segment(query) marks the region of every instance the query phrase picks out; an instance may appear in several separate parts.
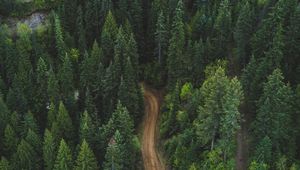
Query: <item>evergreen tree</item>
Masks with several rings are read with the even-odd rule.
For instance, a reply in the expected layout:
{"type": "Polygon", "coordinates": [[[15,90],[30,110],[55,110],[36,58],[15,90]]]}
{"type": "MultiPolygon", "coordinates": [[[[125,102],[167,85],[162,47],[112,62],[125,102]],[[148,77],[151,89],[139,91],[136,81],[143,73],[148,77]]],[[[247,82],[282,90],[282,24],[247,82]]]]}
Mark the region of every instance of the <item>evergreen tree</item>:
{"type": "Polygon", "coordinates": [[[28,144],[23,138],[17,147],[17,150],[15,154],[14,155],[14,160],[13,158],[14,165],[14,169],[38,169],[38,166],[35,158],[36,158],[37,155],[36,154],[33,147],[29,144],[28,144]]]}
{"type": "Polygon", "coordinates": [[[136,75],[132,66],[130,58],[128,58],[126,63],[125,72],[125,73],[121,81],[119,89],[118,98],[123,105],[127,108],[129,112],[137,123],[140,118],[141,118],[140,113],[141,109],[142,111],[143,100],[141,94],[140,90],[139,92],[139,87],[137,83],[136,75]],[[129,98],[132,100],[128,101],[128,99],[129,98]]]}
{"type": "Polygon", "coordinates": [[[86,111],[81,115],[80,122],[80,128],[79,132],[80,140],[81,142],[85,140],[89,143],[92,144],[94,143],[95,128],[91,118],[89,115],[90,114],[86,111]]]}
{"type": "Polygon", "coordinates": [[[68,109],[71,109],[73,106],[75,101],[74,96],[74,90],[73,75],[72,64],[68,55],[66,54],[64,57],[62,66],[60,69],[60,75],[59,79],[60,89],[62,94],[62,98],[68,109]]]}
{"type": "Polygon", "coordinates": [[[48,97],[47,93],[45,93],[47,90],[48,84],[48,73],[47,66],[43,58],[39,58],[39,60],[37,66],[37,87],[35,101],[35,107],[34,111],[38,113],[37,118],[38,122],[42,125],[40,126],[43,127],[45,126],[44,122],[46,121],[46,117],[47,107],[48,97]]]}
{"type": "Polygon", "coordinates": [[[293,155],[294,145],[295,140],[293,131],[292,126],[293,104],[294,99],[291,88],[283,82],[283,77],[281,72],[278,68],[268,77],[268,81],[264,84],[263,93],[258,102],[258,107],[256,119],[253,124],[254,134],[256,137],[256,141],[261,141],[265,136],[269,136],[273,148],[272,153],[272,157],[280,153],[284,154],[293,155]]]}
{"type": "Polygon", "coordinates": [[[5,127],[9,120],[9,111],[7,106],[3,100],[1,95],[0,97],[0,136],[2,136],[2,133],[5,127]]]}
{"type": "Polygon", "coordinates": [[[118,130],[117,132],[116,130],[115,134],[109,143],[107,148],[106,151],[104,165],[104,170],[115,169],[124,169],[123,159],[124,155],[122,155],[122,153],[120,143],[117,142],[121,139],[121,135],[118,130]]]}
{"type": "Polygon", "coordinates": [[[120,142],[124,147],[120,148],[122,149],[121,151],[124,155],[128,155],[129,154],[133,156],[129,157],[125,157],[123,158],[124,164],[124,169],[132,169],[134,165],[135,158],[136,152],[133,146],[133,122],[130,116],[129,115],[128,110],[119,102],[116,109],[112,115],[111,119],[109,120],[107,124],[104,128],[104,134],[106,141],[110,141],[108,140],[113,136],[115,131],[119,130],[122,137],[122,139],[120,142]]]}
{"type": "Polygon", "coordinates": [[[53,104],[57,105],[59,100],[60,100],[59,86],[58,81],[52,68],[51,68],[49,72],[48,84],[47,89],[48,96],[49,98],[49,102],[53,103],[53,104]]]}
{"type": "Polygon", "coordinates": [[[9,162],[5,157],[1,157],[0,164],[0,169],[3,170],[12,170],[12,168],[9,162]]]}
{"type": "MultiPolygon", "coordinates": [[[[58,112],[58,114],[56,118],[57,129],[56,130],[52,129],[53,134],[57,140],[60,140],[62,138],[67,140],[67,142],[71,142],[73,139],[73,135],[74,131],[73,130],[73,126],[72,121],[69,114],[64,105],[62,102],[60,102],[58,112]]],[[[53,124],[52,125],[53,127],[53,124]]]]}
{"type": "Polygon", "coordinates": [[[51,128],[51,127],[53,123],[54,122],[55,122],[57,114],[56,105],[55,107],[54,103],[51,102],[49,108],[47,115],[47,128],[51,128]]]}
{"type": "Polygon", "coordinates": [[[52,170],[54,166],[55,159],[56,147],[54,139],[51,132],[47,129],[46,129],[44,134],[43,151],[43,157],[45,168],[47,170],[52,170]]]}
{"type": "Polygon", "coordinates": [[[3,141],[4,145],[4,149],[5,155],[6,155],[8,159],[9,158],[11,157],[13,153],[15,153],[18,143],[18,138],[16,133],[12,127],[8,124],[7,125],[4,132],[4,137],[3,141]]]}
{"type": "Polygon", "coordinates": [[[257,162],[270,164],[272,160],[272,142],[268,136],[263,137],[256,147],[255,153],[254,154],[254,158],[257,162]]]}
{"type": "MultiPolygon", "coordinates": [[[[37,122],[33,114],[31,114],[33,113],[29,111],[24,115],[24,119],[22,123],[22,133],[24,137],[27,133],[29,129],[30,129],[36,133],[37,135],[39,131],[39,128],[37,124],[37,122]]],[[[27,142],[29,142],[28,140],[27,142]]]]}
{"type": "MultiPolygon", "coordinates": [[[[30,129],[29,128],[26,136],[25,139],[28,143],[29,144],[30,144],[38,155],[36,156],[40,156],[40,153],[43,153],[41,152],[42,148],[42,143],[40,138],[41,137],[37,135],[39,134],[37,134],[32,130],[30,129]]],[[[37,157],[33,159],[39,160],[41,158],[37,157]]]]}
{"type": "Polygon", "coordinates": [[[83,12],[81,6],[79,6],[77,12],[78,17],[77,15],[76,25],[77,33],[76,31],[77,36],[76,36],[78,41],[77,42],[77,46],[79,49],[81,55],[83,55],[85,51],[87,48],[85,35],[86,35],[84,27],[83,18],[83,12]]]}
{"type": "Polygon", "coordinates": [[[70,33],[74,33],[74,26],[76,22],[76,14],[80,14],[75,12],[77,11],[77,5],[76,1],[69,0],[65,0],[64,2],[63,0],[63,11],[64,13],[62,14],[63,18],[63,21],[65,29],[70,33]]]}
{"type": "Polygon", "coordinates": [[[83,140],[82,144],[80,148],[80,151],[77,158],[75,168],[73,169],[80,170],[93,170],[98,169],[97,161],[93,152],[90,148],[86,140],[83,140]]]}
{"type": "Polygon", "coordinates": [[[167,64],[168,72],[168,81],[169,89],[173,89],[175,86],[177,81],[184,81],[184,68],[185,68],[183,52],[185,44],[184,24],[183,21],[183,4],[182,0],[179,0],[178,3],[175,14],[172,26],[171,34],[171,38],[169,43],[168,54],[167,64]]]}
{"type": "Polygon", "coordinates": [[[73,166],[73,162],[72,155],[71,151],[68,146],[64,140],[63,138],[60,143],[60,144],[57,155],[54,166],[53,170],[71,170],[73,166]]]}
{"type": "Polygon", "coordinates": [[[164,66],[166,61],[167,52],[167,48],[168,42],[167,43],[168,37],[168,33],[166,23],[166,19],[164,13],[161,11],[158,17],[156,25],[155,38],[156,45],[155,52],[155,53],[158,57],[158,63],[164,66]]]}
{"type": "Polygon", "coordinates": [[[113,58],[114,54],[114,50],[115,42],[117,38],[118,31],[118,27],[116,23],[115,19],[111,11],[109,11],[106,17],[104,25],[102,30],[101,37],[101,44],[103,51],[104,60],[103,63],[106,67],[113,58]]]}
{"type": "Polygon", "coordinates": [[[55,29],[55,33],[56,47],[58,58],[58,59],[62,60],[66,54],[66,46],[64,41],[63,32],[61,25],[60,19],[56,13],[54,17],[55,19],[55,24],[54,22],[55,29]]]}
{"type": "MultiPolygon", "coordinates": [[[[241,10],[237,21],[236,24],[234,36],[236,44],[237,56],[236,66],[237,68],[240,64],[241,65],[241,69],[244,68],[249,59],[250,51],[250,46],[249,42],[253,32],[254,15],[254,11],[252,6],[249,2],[245,2],[241,10]]],[[[237,70],[240,71],[240,69],[237,70]]]]}

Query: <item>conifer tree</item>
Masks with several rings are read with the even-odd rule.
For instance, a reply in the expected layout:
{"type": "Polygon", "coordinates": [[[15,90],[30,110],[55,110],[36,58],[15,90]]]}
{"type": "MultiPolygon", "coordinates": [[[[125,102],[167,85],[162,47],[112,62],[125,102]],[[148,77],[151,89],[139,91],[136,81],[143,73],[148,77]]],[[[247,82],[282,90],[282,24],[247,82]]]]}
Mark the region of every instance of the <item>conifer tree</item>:
{"type": "Polygon", "coordinates": [[[37,66],[37,87],[35,101],[35,107],[34,111],[39,113],[37,116],[38,123],[39,122],[42,126],[40,127],[44,127],[45,126],[44,122],[46,121],[46,117],[48,97],[47,93],[46,93],[48,85],[48,72],[47,66],[43,58],[39,58],[39,60],[37,66]]]}
{"type": "Polygon", "coordinates": [[[55,122],[57,114],[56,105],[55,107],[54,103],[51,102],[49,108],[47,115],[47,124],[46,122],[47,126],[45,127],[50,128],[51,128],[51,127],[53,123],[54,122],[55,122]]]}
{"type": "Polygon", "coordinates": [[[74,27],[74,26],[76,23],[76,15],[77,7],[77,2],[75,1],[70,0],[67,0],[63,1],[63,12],[64,12],[62,16],[63,16],[63,20],[64,26],[66,30],[67,31],[72,34],[75,32],[74,27]]]}
{"type": "MultiPolygon", "coordinates": [[[[245,2],[241,10],[236,24],[234,36],[236,42],[237,52],[237,62],[235,66],[237,66],[241,65],[241,69],[245,66],[249,59],[250,51],[250,39],[252,35],[253,31],[254,13],[254,12],[253,8],[249,2],[245,2]]],[[[240,71],[239,68],[238,71],[240,71]]]]}
{"type": "Polygon", "coordinates": [[[5,127],[9,120],[9,111],[7,106],[5,102],[3,100],[1,95],[0,98],[0,134],[2,137],[2,133],[5,127]]]}
{"type": "Polygon", "coordinates": [[[56,48],[59,61],[60,60],[61,60],[65,57],[66,53],[66,46],[64,41],[63,32],[61,25],[60,18],[55,13],[54,19],[55,23],[54,24],[55,28],[55,32],[56,48]]]}
{"type": "Polygon", "coordinates": [[[230,42],[232,34],[232,24],[231,9],[229,5],[229,0],[224,0],[226,1],[221,1],[221,2],[220,6],[218,10],[218,14],[216,18],[215,25],[214,25],[216,33],[215,45],[216,49],[215,57],[218,58],[222,58],[227,56],[228,54],[228,43],[230,42]]]}
{"type": "Polygon", "coordinates": [[[80,141],[82,141],[86,140],[88,143],[93,144],[94,141],[95,129],[94,125],[90,116],[89,117],[89,113],[86,111],[81,115],[80,122],[80,129],[79,131],[80,141]]]}
{"type": "Polygon", "coordinates": [[[140,113],[141,110],[143,110],[141,106],[143,105],[143,100],[141,94],[140,90],[139,92],[139,87],[137,83],[136,75],[132,66],[130,58],[127,58],[126,66],[125,69],[125,73],[121,81],[119,88],[118,98],[123,105],[127,108],[129,112],[137,123],[140,118],[141,118],[140,113]],[[132,101],[128,101],[128,98],[132,99],[130,100],[132,101]]]}
{"type": "Polygon", "coordinates": [[[40,132],[39,131],[39,128],[37,124],[37,121],[32,113],[33,112],[28,111],[24,116],[24,119],[22,123],[23,123],[22,128],[22,133],[24,137],[27,133],[29,129],[30,129],[36,133],[40,132]]]}
{"type": "Polygon", "coordinates": [[[12,168],[9,162],[5,157],[1,157],[0,164],[0,169],[3,170],[12,170],[12,168]]]}
{"type": "Polygon", "coordinates": [[[104,170],[115,169],[124,169],[123,159],[121,159],[125,156],[122,153],[121,147],[120,143],[117,143],[120,141],[121,135],[119,131],[116,131],[113,137],[109,143],[108,142],[108,146],[106,150],[104,165],[104,170]]]}
{"type": "Polygon", "coordinates": [[[119,130],[122,137],[122,140],[118,143],[123,145],[125,147],[119,148],[123,151],[121,151],[124,155],[128,155],[129,154],[133,156],[129,157],[125,157],[123,158],[124,164],[124,168],[127,169],[132,169],[134,164],[136,152],[133,147],[133,121],[130,116],[127,109],[119,102],[116,109],[112,115],[111,119],[109,120],[107,124],[104,128],[104,135],[107,142],[113,136],[115,131],[119,130]]]}
{"type": "MultiPolygon", "coordinates": [[[[30,129],[29,128],[26,136],[25,139],[28,143],[29,144],[31,145],[37,154],[43,153],[41,152],[42,148],[42,143],[40,138],[41,137],[37,135],[39,134],[37,134],[32,130],[30,129]]],[[[39,157],[34,158],[37,160],[39,160],[39,157]]],[[[38,156],[40,156],[39,154],[38,156]]]]}
{"type": "Polygon", "coordinates": [[[57,154],[53,170],[71,170],[73,168],[73,164],[72,153],[68,146],[64,140],[65,139],[61,139],[61,140],[57,154]]]}
{"type": "Polygon", "coordinates": [[[101,37],[101,46],[103,50],[104,62],[103,61],[104,66],[108,66],[109,62],[113,59],[114,54],[114,50],[115,42],[117,38],[118,31],[118,27],[116,23],[115,19],[111,11],[109,11],[106,17],[104,25],[102,30],[101,37]]]}
{"type": "Polygon", "coordinates": [[[17,150],[15,154],[14,155],[13,161],[14,163],[14,169],[37,169],[38,167],[37,163],[35,158],[36,158],[37,155],[36,154],[33,147],[29,144],[28,144],[23,138],[17,147],[17,150]]]}
{"type": "Polygon", "coordinates": [[[76,164],[74,169],[77,170],[93,170],[98,169],[97,161],[93,152],[90,148],[86,140],[83,140],[82,145],[81,145],[79,153],[77,157],[76,164]]]}
{"type": "Polygon", "coordinates": [[[46,129],[44,134],[43,151],[43,155],[44,165],[46,170],[52,170],[54,166],[55,159],[56,147],[54,139],[51,132],[47,129],[46,129]]]}
{"type": "Polygon", "coordinates": [[[47,91],[49,99],[49,102],[54,104],[57,105],[58,105],[58,102],[60,99],[59,86],[58,81],[54,72],[52,68],[50,68],[48,82],[47,91]]]}
{"type": "Polygon", "coordinates": [[[6,155],[8,159],[9,158],[14,154],[12,153],[15,153],[18,143],[18,138],[16,133],[12,127],[8,124],[7,125],[4,132],[4,139],[3,139],[5,155],[6,155]]]}
{"type": "Polygon", "coordinates": [[[182,0],[179,0],[178,3],[175,14],[172,26],[171,34],[171,38],[169,43],[168,54],[167,64],[168,72],[168,84],[170,89],[173,89],[175,86],[177,81],[183,81],[184,77],[183,72],[184,74],[184,58],[183,53],[185,42],[184,24],[183,21],[183,4],[182,0]]]}
{"type": "Polygon", "coordinates": [[[291,87],[283,82],[283,77],[281,72],[278,68],[268,77],[268,81],[264,85],[263,89],[263,93],[258,102],[258,107],[256,119],[253,124],[254,134],[256,137],[256,141],[261,141],[265,136],[269,136],[273,148],[272,153],[272,157],[276,154],[280,153],[288,155],[293,155],[293,151],[295,139],[294,138],[294,134],[291,127],[292,125],[293,105],[294,98],[292,92],[291,87]]]}
{"type": "Polygon", "coordinates": [[[81,6],[79,6],[77,10],[77,13],[78,17],[77,15],[76,25],[77,33],[76,31],[77,36],[76,36],[78,41],[77,42],[77,46],[79,49],[81,55],[83,55],[85,51],[87,48],[85,35],[86,35],[84,27],[83,18],[83,12],[81,6]]]}
{"type": "Polygon", "coordinates": [[[53,131],[53,135],[54,135],[56,139],[60,140],[62,138],[66,140],[68,141],[66,142],[71,142],[73,138],[73,132],[74,134],[72,121],[70,117],[70,116],[63,103],[61,102],[60,101],[58,112],[58,114],[56,118],[56,122],[55,122],[57,125],[57,131],[53,131]]]}
{"type": "Polygon", "coordinates": [[[72,64],[68,55],[66,54],[63,59],[63,63],[61,68],[60,69],[60,75],[59,79],[60,89],[62,94],[62,98],[68,109],[70,109],[72,108],[75,101],[74,96],[74,90],[73,75],[72,64]]]}
{"type": "Polygon", "coordinates": [[[168,35],[166,23],[166,19],[164,13],[161,11],[158,17],[156,25],[155,38],[156,45],[155,52],[155,53],[158,57],[158,63],[164,66],[166,61],[168,40],[168,35]]]}

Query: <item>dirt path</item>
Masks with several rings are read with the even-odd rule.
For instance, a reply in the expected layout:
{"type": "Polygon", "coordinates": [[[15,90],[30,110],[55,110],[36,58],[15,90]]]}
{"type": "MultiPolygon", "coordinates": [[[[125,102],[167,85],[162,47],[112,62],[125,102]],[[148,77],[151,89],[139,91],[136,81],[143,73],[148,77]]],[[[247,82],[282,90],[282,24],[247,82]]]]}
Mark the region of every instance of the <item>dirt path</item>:
{"type": "Polygon", "coordinates": [[[159,114],[161,97],[157,91],[148,88],[144,86],[145,114],[146,114],[144,120],[144,129],[142,141],[142,151],[144,166],[145,170],[163,170],[165,169],[160,159],[159,154],[157,150],[157,123],[159,114]]]}

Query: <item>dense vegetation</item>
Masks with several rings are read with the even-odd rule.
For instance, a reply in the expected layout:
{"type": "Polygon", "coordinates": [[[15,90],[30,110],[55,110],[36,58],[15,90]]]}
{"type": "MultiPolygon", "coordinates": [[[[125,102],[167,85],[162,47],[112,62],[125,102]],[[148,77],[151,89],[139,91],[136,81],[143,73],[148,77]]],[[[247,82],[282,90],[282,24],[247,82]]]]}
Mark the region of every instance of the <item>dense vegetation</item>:
{"type": "Polygon", "coordinates": [[[174,169],[203,169],[207,170],[224,169],[239,169],[246,168],[252,170],[277,169],[300,169],[299,129],[300,113],[300,5],[298,0],[171,0],[57,0],[36,0],[29,2],[0,0],[0,15],[4,17],[25,15],[39,9],[52,10],[48,17],[47,27],[42,27],[32,30],[25,24],[18,24],[16,31],[1,22],[0,29],[0,169],[53,169],[57,170],[80,169],[139,169],[143,168],[138,133],[138,128],[144,114],[143,92],[138,82],[144,81],[156,88],[164,89],[166,94],[164,103],[161,109],[160,128],[160,139],[167,167],[174,169]]]}

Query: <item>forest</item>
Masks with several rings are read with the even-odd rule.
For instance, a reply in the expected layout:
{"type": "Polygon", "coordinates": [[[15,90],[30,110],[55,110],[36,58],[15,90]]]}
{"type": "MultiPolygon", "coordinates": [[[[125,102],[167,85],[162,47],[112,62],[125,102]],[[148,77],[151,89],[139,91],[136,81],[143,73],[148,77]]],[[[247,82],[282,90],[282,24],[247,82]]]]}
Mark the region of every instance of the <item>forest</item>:
{"type": "Polygon", "coordinates": [[[0,170],[140,170],[290,170],[300,170],[300,1],[296,0],[0,0],[0,170]],[[36,26],[22,20],[38,12],[46,19],[36,26]],[[147,149],[148,145],[156,157],[150,157],[147,149]]]}

